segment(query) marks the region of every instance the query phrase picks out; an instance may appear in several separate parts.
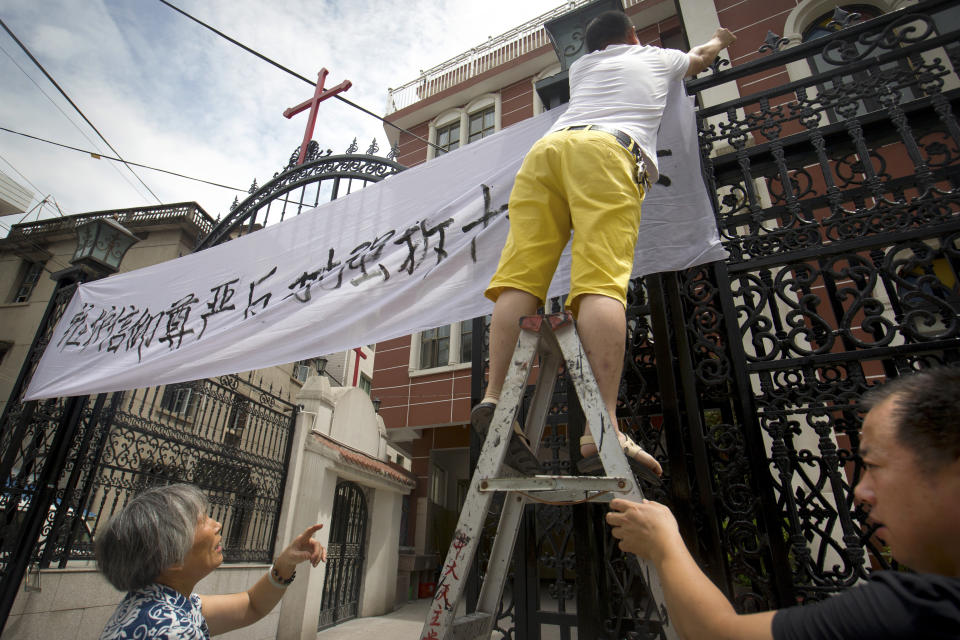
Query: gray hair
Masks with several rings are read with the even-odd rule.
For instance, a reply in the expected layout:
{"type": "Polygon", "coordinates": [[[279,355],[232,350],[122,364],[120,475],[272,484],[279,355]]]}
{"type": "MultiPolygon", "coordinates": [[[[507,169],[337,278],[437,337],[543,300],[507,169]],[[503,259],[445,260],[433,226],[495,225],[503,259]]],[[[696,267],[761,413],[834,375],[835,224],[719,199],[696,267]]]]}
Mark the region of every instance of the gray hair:
{"type": "Polygon", "coordinates": [[[861,400],[861,407],[869,411],[889,398],[894,404],[891,413],[895,426],[897,439],[931,468],[936,469],[960,458],[960,368],[939,366],[895,378],[869,391],[861,400]]]}
{"type": "Polygon", "coordinates": [[[95,541],[97,566],[108,581],[118,590],[127,591],[143,588],[154,581],[163,571],[183,561],[193,545],[196,529],[202,515],[206,514],[209,504],[205,494],[196,487],[187,483],[150,488],[139,494],[111,519],[103,531],[97,531],[95,541]]]}

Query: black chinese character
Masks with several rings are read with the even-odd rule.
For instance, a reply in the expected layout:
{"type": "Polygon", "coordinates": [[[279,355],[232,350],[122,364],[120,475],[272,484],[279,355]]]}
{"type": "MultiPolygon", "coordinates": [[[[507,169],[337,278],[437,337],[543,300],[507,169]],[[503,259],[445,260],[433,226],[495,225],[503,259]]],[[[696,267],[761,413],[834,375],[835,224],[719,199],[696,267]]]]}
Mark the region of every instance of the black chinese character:
{"type": "Polygon", "coordinates": [[[245,321],[250,315],[256,315],[256,311],[252,310],[254,306],[262,303],[261,311],[266,308],[272,295],[269,292],[255,300],[253,299],[255,287],[260,285],[277,271],[277,267],[275,265],[265,276],[255,282],[250,282],[250,289],[248,297],[248,303],[247,307],[244,311],[244,317],[245,321]]]}
{"type": "Polygon", "coordinates": [[[171,350],[181,347],[183,336],[194,333],[194,329],[187,329],[186,325],[188,321],[192,305],[200,301],[194,294],[190,293],[172,304],[170,310],[165,312],[167,317],[166,326],[166,334],[162,336],[158,339],[159,343],[168,342],[171,350]]]}
{"type": "Polygon", "coordinates": [[[235,305],[229,303],[237,291],[231,286],[240,280],[237,278],[216,286],[210,290],[213,294],[213,299],[206,302],[208,309],[205,313],[201,314],[202,322],[202,327],[197,339],[201,338],[207,326],[207,321],[210,316],[223,312],[235,309],[235,305]]]}

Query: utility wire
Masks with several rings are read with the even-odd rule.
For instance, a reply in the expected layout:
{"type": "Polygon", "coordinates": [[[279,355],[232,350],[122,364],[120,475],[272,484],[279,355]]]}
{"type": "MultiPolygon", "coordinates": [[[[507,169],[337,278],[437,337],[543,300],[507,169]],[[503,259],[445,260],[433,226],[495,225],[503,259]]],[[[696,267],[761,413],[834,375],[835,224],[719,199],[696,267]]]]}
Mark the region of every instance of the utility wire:
{"type": "MultiPolygon", "coordinates": [[[[315,87],[316,83],[245,45],[170,3],[166,0],[158,0],[162,3],[241,48],[266,62],[315,87]]],[[[409,135],[416,139],[421,141],[439,151],[446,152],[443,148],[421,137],[409,130],[395,124],[367,109],[339,95],[333,97],[379,120],[385,124],[409,135]]]]}
{"type": "MultiPolygon", "coordinates": [[[[86,154],[97,159],[104,159],[133,165],[139,167],[172,175],[186,179],[244,193],[250,195],[250,190],[218,183],[139,163],[123,160],[109,156],[49,140],[0,126],[0,131],[3,131],[38,141],[86,154]]],[[[304,203],[295,201],[284,197],[276,200],[291,204],[303,205],[304,203]]],[[[47,196],[53,200],[53,204],[61,217],[65,217],[54,197],[47,196]]],[[[1,155],[0,158],[9,164],[1,155]]]]}
{"type": "MultiPolygon", "coordinates": [[[[26,72],[6,49],[0,45],[0,49],[23,74],[28,79],[35,85],[37,89],[64,117],[88,142],[96,147],[96,144],[86,132],[71,118],[67,114],[36,81],[32,76],[26,72]]],[[[111,164],[111,166],[123,180],[129,184],[134,191],[138,189],[127,174],[114,164],[111,164]]]]}
{"type": "MultiPolygon", "coordinates": [[[[23,43],[19,40],[2,19],[0,19],[0,24],[3,28],[31,60],[41,71],[85,121],[98,135],[103,141],[116,155],[119,159],[120,155],[86,116],[82,111],[70,98],[23,43]]],[[[128,165],[128,169],[157,201],[160,205],[164,203],[158,197],[128,165]]],[[[121,158],[120,162],[128,163],[121,158]]]]}
{"type": "Polygon", "coordinates": [[[51,194],[49,197],[53,200],[53,203],[58,213],[61,217],[67,217],[63,212],[60,207],[58,202],[55,197],[51,194]]]}
{"type": "Polygon", "coordinates": [[[128,161],[121,158],[104,155],[97,151],[91,151],[56,142],[0,126],[0,131],[3,131],[60,147],[88,154],[93,158],[109,160],[164,173],[191,180],[223,188],[246,193],[247,189],[238,188],[202,179],[189,176],[179,173],[131,161],[128,161]]]}
{"type": "MultiPolygon", "coordinates": [[[[47,203],[47,199],[51,196],[49,194],[45,197],[42,200],[25,212],[17,224],[20,224],[35,210],[42,208],[43,205],[47,203]]],[[[38,214],[38,220],[39,218],[39,212],[38,214]]]]}

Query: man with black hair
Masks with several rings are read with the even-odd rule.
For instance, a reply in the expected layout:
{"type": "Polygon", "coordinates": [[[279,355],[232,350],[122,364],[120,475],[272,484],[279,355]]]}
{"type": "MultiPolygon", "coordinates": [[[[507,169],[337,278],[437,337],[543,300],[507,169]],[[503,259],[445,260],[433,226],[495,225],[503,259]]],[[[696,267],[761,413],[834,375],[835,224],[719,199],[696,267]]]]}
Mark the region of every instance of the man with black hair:
{"type": "MultiPolygon", "coordinates": [[[[484,295],[495,302],[490,331],[490,373],[485,397],[472,411],[471,423],[485,437],[519,336],[518,318],[534,313],[545,301],[547,290],[562,252],[572,234],[571,290],[565,303],[577,317],[579,335],[608,413],[616,428],[616,405],[626,337],[625,305],[640,220],[641,202],[650,183],[658,178],[656,155],[657,135],[670,86],[703,71],[735,38],[727,29],[718,29],[712,40],[687,52],[640,44],[630,19],[621,11],[609,11],[590,21],[584,37],[589,51],[569,68],[570,105],[551,130],[532,147],[518,172],[509,201],[510,229],[498,268],[484,295]]],[[[620,443],[635,469],[660,476],[660,464],[617,427],[620,443]]],[[[507,462],[525,471],[538,465],[526,444],[516,434],[511,442],[507,462]]],[[[599,456],[592,436],[581,438],[581,472],[599,471],[599,456]]]]}
{"type": "Polygon", "coordinates": [[[864,472],[855,488],[855,497],[869,512],[869,522],[879,526],[875,534],[886,543],[896,559],[917,572],[875,571],[867,583],[815,604],[753,614],[737,614],[722,593],[698,567],[686,548],[670,511],[663,505],[646,500],[641,503],[613,499],[607,519],[622,550],[641,556],[655,565],[664,591],[668,613],[682,637],[692,639],[709,638],[718,640],[909,639],[935,640],[960,638],[960,418],[960,368],[939,368],[898,378],[877,388],[865,397],[862,406],[868,410],[863,422],[859,450],[864,472]]]}

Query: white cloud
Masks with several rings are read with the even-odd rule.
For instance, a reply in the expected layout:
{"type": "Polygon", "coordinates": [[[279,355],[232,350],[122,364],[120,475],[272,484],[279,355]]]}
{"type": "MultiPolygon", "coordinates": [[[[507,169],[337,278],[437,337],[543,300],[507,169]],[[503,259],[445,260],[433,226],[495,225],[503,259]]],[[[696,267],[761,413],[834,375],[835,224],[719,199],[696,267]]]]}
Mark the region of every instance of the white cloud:
{"type": "MultiPolygon", "coordinates": [[[[3,18],[122,156],[130,160],[245,189],[255,179],[261,184],[282,168],[303,137],[306,113],[285,120],[282,111],[311,97],[312,87],[246,52],[155,0],[122,1],[112,0],[6,0],[3,18]]],[[[481,4],[459,0],[353,0],[287,0],[270,4],[255,0],[173,0],[177,6],[312,81],[322,65],[330,70],[327,87],[349,78],[354,85],[343,97],[382,115],[388,88],[402,85],[426,69],[559,5],[558,0],[489,0],[481,4]]],[[[129,172],[111,162],[0,132],[0,155],[37,187],[36,201],[51,192],[68,214],[157,203],[129,172]]],[[[5,33],[0,35],[1,46],[94,142],[87,140],[5,54],[0,56],[0,126],[86,149],[110,152],[5,33]]],[[[342,153],[355,136],[363,151],[375,136],[383,154],[388,150],[382,123],[338,101],[329,100],[322,104],[314,137],[324,147],[342,153]]],[[[135,170],[163,202],[197,200],[213,217],[226,212],[236,193],[143,169],[135,170]]],[[[20,182],[21,178],[1,163],[0,168],[20,182]]]]}

